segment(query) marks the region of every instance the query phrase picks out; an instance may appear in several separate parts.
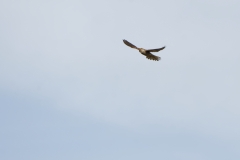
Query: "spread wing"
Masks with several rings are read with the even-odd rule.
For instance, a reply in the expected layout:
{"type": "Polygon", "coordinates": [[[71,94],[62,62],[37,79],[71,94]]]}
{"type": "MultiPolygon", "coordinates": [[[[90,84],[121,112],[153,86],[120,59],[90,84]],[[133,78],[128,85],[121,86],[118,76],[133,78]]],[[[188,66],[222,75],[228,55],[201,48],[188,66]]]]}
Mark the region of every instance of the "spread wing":
{"type": "Polygon", "coordinates": [[[139,49],[137,47],[126,40],[123,40],[124,43],[128,46],[132,48],[139,49]]]}
{"type": "Polygon", "coordinates": [[[161,60],[161,57],[156,56],[150,53],[149,52],[146,56],[147,59],[158,61],[161,60]]]}
{"type": "Polygon", "coordinates": [[[164,46],[165,47],[154,49],[150,49],[145,51],[152,52],[157,52],[164,49],[166,47],[164,46]]]}

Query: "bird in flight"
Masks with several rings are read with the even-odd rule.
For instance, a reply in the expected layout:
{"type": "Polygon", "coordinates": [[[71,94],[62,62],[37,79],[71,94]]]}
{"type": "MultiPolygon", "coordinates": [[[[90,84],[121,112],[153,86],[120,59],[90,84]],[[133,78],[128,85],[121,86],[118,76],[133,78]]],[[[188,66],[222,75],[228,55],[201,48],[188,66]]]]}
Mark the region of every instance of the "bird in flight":
{"type": "Polygon", "coordinates": [[[124,38],[123,42],[128,46],[135,49],[139,50],[139,52],[145,56],[147,56],[145,57],[151,60],[159,61],[161,58],[161,57],[156,56],[150,53],[153,52],[157,52],[164,49],[165,47],[165,46],[161,48],[153,49],[148,49],[148,50],[143,48],[139,48],[132,44],[126,40],[124,38]]]}

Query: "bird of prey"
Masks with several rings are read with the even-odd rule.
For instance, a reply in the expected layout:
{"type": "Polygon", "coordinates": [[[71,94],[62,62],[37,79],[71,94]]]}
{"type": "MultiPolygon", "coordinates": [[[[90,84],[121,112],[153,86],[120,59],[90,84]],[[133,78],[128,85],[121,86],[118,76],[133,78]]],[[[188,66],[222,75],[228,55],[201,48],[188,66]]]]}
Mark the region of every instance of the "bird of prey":
{"type": "Polygon", "coordinates": [[[165,47],[165,46],[161,48],[153,49],[148,49],[148,50],[143,48],[139,48],[132,44],[126,40],[124,38],[123,42],[128,46],[135,49],[139,50],[139,51],[142,55],[147,56],[145,57],[151,60],[159,61],[161,58],[161,57],[156,56],[150,53],[153,52],[157,52],[164,49],[165,47]]]}

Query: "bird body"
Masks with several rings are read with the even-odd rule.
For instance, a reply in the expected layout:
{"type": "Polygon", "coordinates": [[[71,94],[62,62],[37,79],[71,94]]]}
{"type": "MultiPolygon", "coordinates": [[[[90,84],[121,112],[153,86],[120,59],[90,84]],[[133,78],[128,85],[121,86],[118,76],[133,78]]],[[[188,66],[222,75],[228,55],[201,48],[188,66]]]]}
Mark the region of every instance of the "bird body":
{"type": "Polygon", "coordinates": [[[139,48],[132,44],[126,40],[123,40],[124,43],[128,46],[135,49],[139,50],[139,51],[142,55],[147,56],[145,57],[151,60],[159,61],[161,58],[161,57],[156,56],[150,53],[153,52],[157,52],[164,49],[165,47],[165,46],[161,48],[153,49],[151,49],[147,50],[143,48],[139,48]]]}
{"type": "Polygon", "coordinates": [[[146,50],[143,48],[138,48],[139,52],[144,55],[146,55],[146,50]]]}

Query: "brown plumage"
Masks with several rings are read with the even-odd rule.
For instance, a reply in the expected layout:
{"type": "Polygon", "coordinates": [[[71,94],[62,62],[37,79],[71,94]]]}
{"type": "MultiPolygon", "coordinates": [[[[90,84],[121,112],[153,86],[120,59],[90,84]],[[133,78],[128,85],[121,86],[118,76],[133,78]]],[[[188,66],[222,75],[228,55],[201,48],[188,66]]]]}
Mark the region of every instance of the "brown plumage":
{"type": "Polygon", "coordinates": [[[147,56],[145,57],[151,60],[159,61],[161,58],[161,57],[156,56],[150,53],[153,52],[157,52],[164,49],[165,47],[165,46],[161,48],[153,49],[149,49],[147,50],[143,48],[139,48],[132,44],[126,40],[123,40],[124,43],[128,46],[135,49],[139,50],[139,52],[145,56],[147,56]]]}

